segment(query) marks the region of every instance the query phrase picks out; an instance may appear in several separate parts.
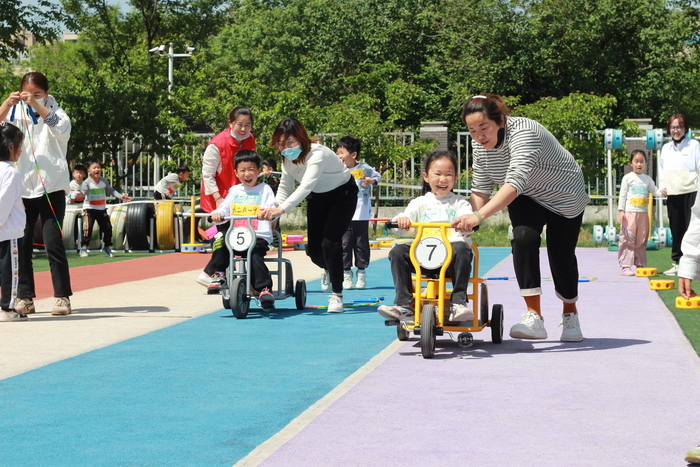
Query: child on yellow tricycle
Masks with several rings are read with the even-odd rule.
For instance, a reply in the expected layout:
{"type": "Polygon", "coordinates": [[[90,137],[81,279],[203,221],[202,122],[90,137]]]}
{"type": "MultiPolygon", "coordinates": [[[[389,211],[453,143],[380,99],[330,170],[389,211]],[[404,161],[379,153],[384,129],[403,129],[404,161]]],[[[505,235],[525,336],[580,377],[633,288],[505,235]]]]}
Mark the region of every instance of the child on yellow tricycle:
{"type": "Polygon", "coordinates": [[[495,304],[491,319],[488,319],[488,302],[486,284],[478,275],[478,251],[469,238],[471,232],[463,233],[455,231],[450,224],[456,217],[471,213],[471,206],[465,197],[452,192],[457,171],[456,159],[451,153],[444,151],[434,151],[426,160],[423,175],[423,195],[411,201],[404,212],[395,217],[393,222],[386,225],[390,228],[398,228],[401,234],[414,227],[417,231],[412,244],[395,244],[389,254],[396,295],[394,305],[382,305],[377,310],[386,320],[386,325],[396,325],[399,340],[407,340],[411,330],[421,337],[421,350],[424,358],[433,358],[436,336],[451,331],[461,332],[457,342],[464,347],[470,346],[473,340],[472,333],[491,325],[493,342],[500,343],[502,339],[503,323],[503,307],[495,304]],[[475,258],[474,275],[471,274],[471,258],[475,258]],[[447,290],[447,284],[452,281],[452,290],[447,290]],[[468,285],[472,283],[472,292],[468,294],[468,285]]]}

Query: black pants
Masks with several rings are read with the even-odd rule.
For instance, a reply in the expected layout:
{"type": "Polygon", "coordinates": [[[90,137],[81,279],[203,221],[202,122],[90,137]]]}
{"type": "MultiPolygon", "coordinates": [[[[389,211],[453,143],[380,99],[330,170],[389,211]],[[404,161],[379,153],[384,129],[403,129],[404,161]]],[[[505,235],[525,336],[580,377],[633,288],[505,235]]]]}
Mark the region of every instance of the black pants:
{"type": "MultiPolygon", "coordinates": [[[[259,292],[265,288],[272,289],[272,279],[268,268],[264,261],[266,254],[269,250],[269,245],[266,239],[256,238],[256,242],[251,255],[251,260],[248,266],[250,268],[251,278],[251,284],[253,288],[259,292]]],[[[236,255],[242,257],[247,257],[247,252],[236,255]]]]}
{"type": "Polygon", "coordinates": [[[0,308],[5,311],[14,310],[16,300],[18,291],[18,275],[20,258],[22,251],[19,245],[22,239],[11,239],[0,242],[0,308]]]}
{"type": "Polygon", "coordinates": [[[355,260],[355,266],[360,270],[364,270],[369,266],[370,258],[369,233],[368,235],[369,224],[369,220],[352,220],[342,239],[343,257],[343,267],[345,271],[351,270],[353,261],[353,253],[355,260]]]}
{"type": "MultiPolygon", "coordinates": [[[[396,295],[394,305],[414,305],[413,288],[413,281],[410,275],[415,271],[409,255],[410,244],[396,244],[390,250],[389,257],[396,295]]],[[[452,279],[453,290],[451,296],[451,303],[466,304],[467,300],[466,294],[471,271],[471,264],[473,257],[471,247],[464,242],[451,243],[453,250],[452,260],[446,272],[447,277],[452,279]]],[[[427,273],[432,271],[422,269],[422,273],[427,273]]]]}
{"type": "Polygon", "coordinates": [[[230,226],[230,222],[225,223],[217,226],[216,225],[218,232],[212,242],[212,254],[208,263],[203,270],[207,275],[212,275],[216,272],[225,272],[230,263],[230,254],[225,245],[225,238],[230,226]]]}
{"type": "Polygon", "coordinates": [[[157,200],[164,200],[169,199],[166,197],[161,193],[157,191],[154,191],[154,199],[157,200]]]}
{"type": "Polygon", "coordinates": [[[358,189],[354,179],[350,177],[348,182],[335,189],[325,193],[311,193],[307,198],[307,218],[308,240],[306,253],[313,263],[329,272],[329,277],[333,293],[342,293],[343,271],[343,262],[342,239],[350,224],[356,208],[358,189]]]}
{"type": "Polygon", "coordinates": [[[697,192],[693,192],[679,195],[669,195],[667,198],[667,209],[669,220],[669,224],[672,236],[672,250],[671,257],[673,262],[677,264],[682,256],[681,246],[683,238],[688,228],[691,217],[691,209],[695,202],[696,198],[697,192]]]}
{"type": "Polygon", "coordinates": [[[26,213],[26,222],[24,236],[21,245],[24,253],[20,259],[19,282],[19,289],[18,298],[30,299],[36,297],[33,271],[32,258],[34,226],[39,218],[42,225],[42,231],[45,249],[48,258],[55,297],[62,297],[66,298],[72,295],[70,280],[69,268],[62,236],[62,232],[54,217],[54,212],[62,227],[65,211],[65,191],[57,191],[49,194],[51,205],[45,196],[23,199],[26,213]]]}
{"type": "Polygon", "coordinates": [[[507,207],[513,227],[513,238],[511,242],[515,272],[520,290],[522,296],[541,295],[541,276],[539,258],[539,251],[543,226],[547,224],[547,252],[556,293],[564,302],[573,303],[578,299],[578,267],[575,252],[583,216],[583,212],[574,218],[566,218],[553,212],[526,196],[520,195],[507,207]]]}
{"type": "Polygon", "coordinates": [[[85,224],[81,245],[85,247],[90,243],[95,220],[100,228],[103,243],[105,247],[111,247],[112,243],[112,227],[109,214],[108,215],[106,210],[92,209],[86,209],[85,214],[86,217],[85,224]]]}

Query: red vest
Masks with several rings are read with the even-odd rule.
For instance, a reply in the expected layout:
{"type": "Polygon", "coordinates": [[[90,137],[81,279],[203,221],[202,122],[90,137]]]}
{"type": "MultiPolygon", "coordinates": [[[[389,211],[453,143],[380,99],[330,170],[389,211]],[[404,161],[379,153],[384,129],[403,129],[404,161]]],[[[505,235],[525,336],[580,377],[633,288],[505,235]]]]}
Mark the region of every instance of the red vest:
{"type": "MultiPolygon", "coordinates": [[[[212,139],[209,144],[214,144],[218,149],[220,154],[222,171],[215,176],[215,180],[221,197],[225,198],[232,186],[241,183],[235,174],[234,161],[234,156],[240,149],[247,149],[256,150],[256,145],[255,140],[252,134],[247,138],[239,143],[230,133],[230,128],[227,128],[212,139]]],[[[216,203],[213,196],[205,194],[204,182],[202,180],[200,198],[200,207],[207,212],[212,212],[216,207],[216,203]]]]}

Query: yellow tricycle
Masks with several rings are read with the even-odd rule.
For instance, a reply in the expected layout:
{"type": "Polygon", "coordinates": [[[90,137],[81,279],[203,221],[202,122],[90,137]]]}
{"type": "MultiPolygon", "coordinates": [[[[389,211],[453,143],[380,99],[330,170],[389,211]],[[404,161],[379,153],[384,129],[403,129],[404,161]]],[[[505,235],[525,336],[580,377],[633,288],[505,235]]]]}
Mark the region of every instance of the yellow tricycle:
{"type": "MultiPolygon", "coordinates": [[[[494,304],[489,317],[488,291],[485,279],[479,277],[479,252],[477,246],[472,242],[473,264],[470,280],[471,291],[467,290],[467,298],[473,306],[474,316],[473,321],[449,322],[451,289],[447,288],[451,280],[446,274],[452,259],[452,246],[448,238],[447,232],[451,227],[451,223],[412,223],[411,228],[416,228],[416,235],[410,246],[409,254],[415,273],[413,277],[414,284],[413,291],[415,316],[414,322],[398,320],[385,320],[386,326],[396,326],[398,339],[403,342],[409,339],[411,331],[420,337],[421,351],[423,358],[433,358],[435,351],[436,336],[442,336],[446,332],[452,337],[454,333],[458,333],[457,342],[460,347],[467,348],[473,345],[473,332],[479,332],[488,327],[491,329],[491,341],[497,344],[502,342],[504,310],[502,304],[494,304]]],[[[387,228],[398,228],[398,223],[388,221],[387,228]]]]}

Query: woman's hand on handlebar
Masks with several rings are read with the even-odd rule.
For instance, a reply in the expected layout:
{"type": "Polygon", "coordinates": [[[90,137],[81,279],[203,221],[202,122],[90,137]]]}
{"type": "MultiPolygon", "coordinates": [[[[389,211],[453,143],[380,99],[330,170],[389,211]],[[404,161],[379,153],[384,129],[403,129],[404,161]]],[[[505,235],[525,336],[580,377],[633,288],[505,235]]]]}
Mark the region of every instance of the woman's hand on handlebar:
{"type": "Polygon", "coordinates": [[[284,209],[280,207],[276,207],[272,208],[261,208],[258,214],[258,219],[271,221],[275,218],[280,216],[284,213],[284,209]]]}
{"type": "Polygon", "coordinates": [[[477,216],[473,214],[468,214],[456,218],[451,225],[456,231],[461,232],[472,232],[480,223],[480,222],[477,216]]]}

